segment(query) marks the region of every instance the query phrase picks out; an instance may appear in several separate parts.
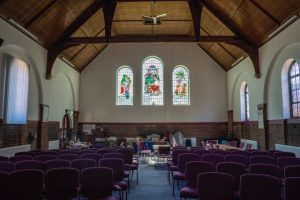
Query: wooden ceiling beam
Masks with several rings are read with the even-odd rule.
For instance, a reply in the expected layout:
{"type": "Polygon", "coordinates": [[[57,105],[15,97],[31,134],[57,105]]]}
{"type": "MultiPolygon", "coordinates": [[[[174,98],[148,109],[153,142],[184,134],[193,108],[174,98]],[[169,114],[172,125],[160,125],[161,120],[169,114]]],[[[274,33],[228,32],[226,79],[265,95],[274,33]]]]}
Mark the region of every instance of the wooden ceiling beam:
{"type": "Polygon", "coordinates": [[[63,42],[66,40],[77,30],[92,16],[100,9],[103,7],[104,1],[105,0],[94,0],[94,3],[93,3],[80,14],[76,19],[76,20],[71,23],[68,27],[48,49],[47,61],[46,78],[47,79],[51,79],[51,73],[53,65],[54,62],[57,56],[64,50],[75,45],[63,42]]]}
{"type": "Polygon", "coordinates": [[[110,37],[111,37],[111,33],[113,18],[116,6],[116,1],[114,0],[105,0],[104,2],[103,9],[105,25],[105,34],[106,42],[108,42],[110,37]]]}
{"type": "Polygon", "coordinates": [[[57,0],[53,0],[45,6],[42,10],[37,13],[32,17],[30,19],[25,25],[25,28],[27,28],[40,17],[51,7],[57,2],[57,0]]]}
{"type": "Polygon", "coordinates": [[[193,21],[194,33],[197,42],[200,38],[200,28],[201,18],[202,6],[199,2],[198,0],[188,0],[188,2],[190,9],[193,21]]]}
{"type": "Polygon", "coordinates": [[[87,44],[100,43],[137,43],[142,42],[140,43],[159,42],[163,43],[166,42],[198,42],[231,42],[236,43],[241,40],[238,37],[234,36],[201,36],[199,37],[199,41],[196,41],[195,37],[193,36],[181,35],[127,35],[125,36],[114,36],[110,38],[109,42],[106,41],[106,37],[73,37],[65,41],[65,43],[69,45],[87,44]]]}
{"type": "Polygon", "coordinates": [[[250,0],[251,3],[256,7],[264,14],[268,17],[274,22],[278,25],[282,24],[279,22],[281,21],[279,21],[265,9],[255,1],[254,0],[250,0]]]}
{"type": "Polygon", "coordinates": [[[254,44],[248,39],[244,35],[240,30],[240,29],[234,22],[234,21],[227,16],[220,10],[214,8],[209,4],[207,0],[199,0],[200,3],[204,6],[218,19],[226,26],[236,35],[242,40],[236,41],[228,41],[227,43],[238,47],[245,51],[249,56],[252,61],[255,73],[254,75],[256,78],[260,78],[259,57],[258,50],[258,46],[254,44]]]}

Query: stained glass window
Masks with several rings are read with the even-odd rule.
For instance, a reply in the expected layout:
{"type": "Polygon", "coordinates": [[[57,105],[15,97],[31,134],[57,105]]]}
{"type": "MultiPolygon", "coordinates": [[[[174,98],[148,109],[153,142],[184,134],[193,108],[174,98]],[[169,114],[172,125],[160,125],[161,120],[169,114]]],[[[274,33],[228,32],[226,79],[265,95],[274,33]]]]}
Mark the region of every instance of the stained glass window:
{"type": "Polygon", "coordinates": [[[248,85],[246,85],[245,88],[245,112],[246,110],[245,114],[245,118],[248,122],[250,116],[249,101],[249,96],[248,85]]]}
{"type": "Polygon", "coordinates": [[[188,69],[184,66],[176,66],[173,71],[172,80],[173,78],[173,105],[190,105],[190,98],[189,100],[190,94],[190,88],[189,77],[189,73],[188,69]]]}
{"type": "Polygon", "coordinates": [[[116,92],[117,90],[116,99],[116,104],[119,105],[133,105],[133,73],[131,68],[127,66],[123,66],[119,68],[117,72],[117,82],[116,87],[117,85],[116,92]]]}
{"type": "Polygon", "coordinates": [[[290,103],[291,117],[300,117],[300,79],[299,66],[297,62],[295,61],[293,61],[289,69],[289,87],[290,99],[290,103]]]}
{"type": "Polygon", "coordinates": [[[160,58],[152,56],[146,58],[143,62],[142,67],[142,105],[164,105],[163,98],[163,91],[164,87],[163,76],[163,64],[160,58]]]}

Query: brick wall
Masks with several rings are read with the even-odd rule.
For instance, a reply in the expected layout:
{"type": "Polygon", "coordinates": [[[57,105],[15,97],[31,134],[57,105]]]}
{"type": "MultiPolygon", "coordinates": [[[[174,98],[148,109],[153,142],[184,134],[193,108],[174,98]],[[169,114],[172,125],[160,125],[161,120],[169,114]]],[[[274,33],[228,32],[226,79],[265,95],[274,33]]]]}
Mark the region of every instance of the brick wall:
{"type": "MultiPolygon", "coordinates": [[[[217,138],[221,136],[227,136],[227,130],[228,126],[227,122],[213,122],[209,123],[95,123],[97,128],[102,129],[106,132],[106,136],[127,137],[135,137],[140,136],[145,137],[150,134],[155,133],[162,135],[168,135],[177,131],[178,130],[182,132],[185,137],[196,137],[198,142],[203,139],[208,138],[217,138]]],[[[79,123],[79,131],[82,131],[82,127],[84,123],[79,123]]],[[[90,122],[86,124],[91,124],[90,122]]]]}

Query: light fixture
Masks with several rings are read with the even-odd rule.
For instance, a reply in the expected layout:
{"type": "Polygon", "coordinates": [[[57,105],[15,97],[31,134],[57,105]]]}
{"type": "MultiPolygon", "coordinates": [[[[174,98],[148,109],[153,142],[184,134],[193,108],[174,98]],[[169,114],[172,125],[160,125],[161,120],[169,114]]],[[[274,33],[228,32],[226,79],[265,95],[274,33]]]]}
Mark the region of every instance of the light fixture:
{"type": "Polygon", "coordinates": [[[231,66],[235,66],[236,65],[244,59],[244,56],[242,56],[236,60],[232,65],[231,63],[231,66]]]}
{"type": "Polygon", "coordinates": [[[66,63],[74,68],[76,66],[74,64],[69,61],[69,60],[64,57],[61,57],[62,60],[66,63]]]}
{"type": "Polygon", "coordinates": [[[267,38],[270,38],[274,36],[276,34],[280,32],[289,25],[296,20],[299,16],[299,14],[295,14],[297,15],[294,15],[286,21],[275,30],[267,36],[269,37],[267,38]]]}
{"type": "Polygon", "coordinates": [[[8,18],[8,21],[13,25],[19,30],[23,32],[25,34],[32,39],[36,40],[37,42],[38,40],[37,36],[36,36],[30,32],[25,28],[21,25],[12,19],[10,18],[8,18]]]}

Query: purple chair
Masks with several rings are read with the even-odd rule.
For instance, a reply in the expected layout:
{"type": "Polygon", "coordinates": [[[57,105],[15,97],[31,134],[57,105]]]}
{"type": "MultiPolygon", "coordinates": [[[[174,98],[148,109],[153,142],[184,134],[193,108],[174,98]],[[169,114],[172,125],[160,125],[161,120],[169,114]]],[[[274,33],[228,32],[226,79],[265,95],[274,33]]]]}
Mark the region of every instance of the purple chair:
{"type": "Polygon", "coordinates": [[[43,152],[39,152],[36,154],[37,156],[42,155],[48,155],[57,156],[58,154],[58,152],[52,151],[41,151],[43,152]]]}
{"type": "Polygon", "coordinates": [[[46,171],[51,169],[58,168],[69,168],[70,166],[70,162],[67,160],[57,159],[53,159],[55,160],[50,160],[46,161],[43,163],[44,167],[44,168],[46,171]]]}
{"type": "Polygon", "coordinates": [[[250,156],[249,158],[249,162],[250,166],[252,164],[269,164],[276,165],[276,162],[274,158],[270,156],[262,155],[253,155],[255,156],[250,156]]]}
{"type": "Polygon", "coordinates": [[[213,200],[217,199],[224,200],[232,200],[234,197],[234,177],[228,174],[216,172],[204,172],[206,173],[202,173],[198,174],[197,183],[197,187],[198,195],[199,199],[208,200],[213,200]]]}
{"type": "Polygon", "coordinates": [[[36,156],[32,159],[43,162],[49,160],[53,160],[57,158],[57,156],[55,155],[38,155],[36,156]]]}
{"type": "Polygon", "coordinates": [[[5,195],[7,189],[8,179],[9,176],[7,172],[1,171],[0,172],[0,198],[1,200],[4,199],[4,195],[5,195]]]}
{"type": "Polygon", "coordinates": [[[20,161],[15,163],[15,167],[14,170],[32,169],[44,170],[43,167],[43,163],[41,161],[33,160],[26,160],[24,161],[20,161]]]}
{"type": "Polygon", "coordinates": [[[59,155],[72,154],[79,154],[80,152],[80,150],[72,149],[66,149],[68,150],[63,150],[59,152],[59,155]]]}
{"type": "Polygon", "coordinates": [[[114,149],[110,148],[102,148],[98,150],[97,153],[102,155],[102,156],[107,153],[111,153],[115,151],[114,149]]]}
{"type": "Polygon", "coordinates": [[[247,157],[251,156],[251,152],[247,151],[235,150],[237,151],[231,151],[230,150],[229,155],[234,155],[232,154],[237,155],[242,155],[247,157]]]}
{"type": "Polygon", "coordinates": [[[186,186],[181,189],[180,192],[180,198],[198,198],[197,185],[197,177],[199,173],[210,172],[214,171],[213,170],[213,166],[211,163],[200,161],[192,161],[186,163],[185,173],[186,177],[186,186]]]}
{"type": "Polygon", "coordinates": [[[228,154],[228,151],[226,151],[217,149],[213,151],[213,153],[223,155],[224,156],[228,154]]]}
{"type": "Polygon", "coordinates": [[[76,160],[72,160],[71,163],[71,167],[76,169],[80,171],[78,172],[80,172],[84,169],[91,167],[96,167],[97,165],[96,166],[96,161],[91,159],[74,159],[76,160]]]}
{"type": "Polygon", "coordinates": [[[277,160],[277,164],[283,171],[284,167],[294,165],[300,165],[300,158],[288,157],[279,157],[277,160]]]}
{"type": "Polygon", "coordinates": [[[61,154],[56,157],[59,159],[61,159],[71,161],[77,159],[79,159],[81,157],[77,154],[61,154]]]}
{"type": "Polygon", "coordinates": [[[101,149],[105,147],[104,144],[93,144],[88,148],[101,149]]]}
{"type": "Polygon", "coordinates": [[[0,161],[9,161],[8,157],[4,156],[0,156],[0,161]]]}
{"type": "Polygon", "coordinates": [[[217,172],[225,173],[228,174],[232,175],[234,178],[234,187],[235,191],[239,191],[240,181],[240,176],[247,173],[247,171],[244,165],[239,163],[231,162],[223,162],[218,164],[217,165],[217,172]]]}
{"type": "Polygon", "coordinates": [[[202,149],[198,149],[193,152],[201,157],[203,155],[212,153],[213,152],[208,150],[202,149]]]}
{"type": "Polygon", "coordinates": [[[173,175],[174,171],[178,171],[178,155],[182,154],[183,153],[190,153],[190,151],[184,148],[176,148],[178,149],[173,149],[172,154],[172,159],[171,163],[168,164],[168,180],[170,184],[170,176],[173,177],[173,175]]]}
{"type": "Polygon", "coordinates": [[[240,142],[239,144],[239,148],[242,149],[244,148],[245,143],[244,142],[240,142]]]}
{"type": "Polygon", "coordinates": [[[286,166],[284,169],[284,176],[285,178],[294,177],[300,177],[300,165],[289,165],[291,166],[286,166]]]}
{"type": "Polygon", "coordinates": [[[101,154],[93,153],[85,153],[81,155],[80,158],[87,159],[92,159],[96,161],[97,166],[99,165],[99,161],[102,159],[102,155],[101,154]]]}
{"type": "Polygon", "coordinates": [[[113,183],[113,173],[112,169],[103,167],[93,167],[91,168],[87,168],[82,170],[81,175],[82,192],[83,196],[89,199],[101,199],[110,200],[114,200],[116,199],[110,195],[112,195],[113,183]]]}
{"type": "Polygon", "coordinates": [[[0,161],[0,171],[6,172],[8,173],[14,171],[14,163],[9,161],[0,161]]]}
{"type": "Polygon", "coordinates": [[[44,175],[43,171],[35,169],[26,169],[22,170],[17,170],[9,174],[9,178],[8,182],[6,195],[5,199],[22,199],[39,200],[43,199],[43,181],[44,175]]]}
{"type": "Polygon", "coordinates": [[[103,155],[103,158],[114,158],[123,159],[124,161],[124,157],[123,154],[115,152],[111,153],[107,153],[103,155]]]}
{"type": "Polygon", "coordinates": [[[178,171],[175,171],[173,177],[173,195],[174,197],[175,189],[175,179],[177,182],[178,190],[179,188],[179,181],[182,180],[186,180],[185,169],[186,171],[186,163],[193,161],[200,161],[201,157],[199,155],[192,153],[183,153],[178,156],[178,171]]]}
{"type": "MultiPolygon", "coordinates": [[[[131,178],[132,178],[134,170],[135,172],[136,170],[137,184],[138,182],[138,165],[139,167],[138,163],[133,163],[133,150],[129,148],[120,148],[116,150],[117,153],[121,153],[123,155],[124,165],[124,169],[126,170],[130,170],[131,174],[131,178]]],[[[129,179],[129,176],[128,177],[129,179]]],[[[129,185],[129,182],[128,183],[129,185]]]]}
{"type": "Polygon", "coordinates": [[[79,172],[77,169],[69,168],[54,168],[56,169],[51,169],[46,172],[45,179],[45,195],[47,199],[48,200],[66,199],[70,199],[77,196],[77,189],[79,185],[79,172]]]}
{"type": "Polygon", "coordinates": [[[296,153],[288,152],[277,152],[279,151],[275,152],[274,151],[273,156],[276,160],[277,159],[280,157],[296,157],[295,154],[296,153]]]}
{"type": "Polygon", "coordinates": [[[216,169],[216,165],[219,163],[224,162],[224,156],[219,154],[212,153],[210,154],[206,154],[201,156],[201,160],[207,162],[212,163],[214,167],[214,172],[216,169]]]}
{"type": "Polygon", "coordinates": [[[254,165],[250,165],[249,169],[249,173],[254,174],[260,174],[269,175],[274,177],[281,178],[282,176],[282,174],[280,168],[278,166],[269,164],[252,164],[254,165]]]}
{"type": "Polygon", "coordinates": [[[299,200],[300,194],[300,177],[289,177],[291,178],[286,178],[284,184],[285,187],[284,188],[285,200],[299,200]]]}
{"type": "Polygon", "coordinates": [[[204,149],[203,146],[193,146],[195,147],[191,147],[190,150],[193,152],[197,151],[195,150],[200,150],[204,149]]]}
{"type": "Polygon", "coordinates": [[[245,174],[241,176],[240,183],[240,199],[243,200],[281,200],[281,192],[280,179],[269,175],[257,174],[245,174]]]}
{"type": "Polygon", "coordinates": [[[250,156],[256,156],[260,155],[265,156],[272,156],[272,154],[270,152],[266,151],[251,151],[250,154],[251,152],[250,156]]]}
{"type": "Polygon", "coordinates": [[[9,161],[13,162],[17,162],[25,160],[32,160],[32,156],[24,155],[19,155],[15,156],[11,157],[10,156],[9,161]]]}
{"type": "Polygon", "coordinates": [[[80,155],[88,153],[96,153],[96,151],[95,150],[85,149],[79,152],[80,155]]]}
{"type": "Polygon", "coordinates": [[[118,186],[117,189],[115,186],[114,190],[121,191],[122,191],[122,200],[123,198],[123,191],[125,191],[126,196],[126,200],[127,200],[128,185],[124,180],[124,162],[122,159],[114,158],[106,158],[100,160],[100,167],[107,167],[113,170],[114,184],[118,186]]]}
{"type": "Polygon", "coordinates": [[[245,165],[246,168],[248,168],[249,162],[249,158],[246,156],[235,154],[229,154],[224,156],[224,161],[227,162],[234,162],[239,163],[245,165]]]}
{"type": "Polygon", "coordinates": [[[27,155],[33,157],[37,154],[36,153],[27,151],[23,151],[25,152],[19,152],[15,153],[15,156],[22,155],[27,155]]]}

